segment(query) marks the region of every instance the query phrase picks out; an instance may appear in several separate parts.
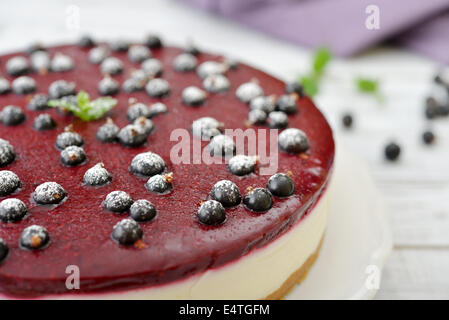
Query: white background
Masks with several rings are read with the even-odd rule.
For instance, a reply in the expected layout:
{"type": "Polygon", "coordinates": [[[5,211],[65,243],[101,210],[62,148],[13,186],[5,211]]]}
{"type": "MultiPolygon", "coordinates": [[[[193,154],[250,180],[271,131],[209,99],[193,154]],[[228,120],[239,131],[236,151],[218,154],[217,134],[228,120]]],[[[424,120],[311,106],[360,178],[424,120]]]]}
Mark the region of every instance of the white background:
{"type": "MultiPolygon", "coordinates": [[[[385,196],[389,206],[389,215],[393,230],[394,250],[387,263],[377,298],[393,299],[402,298],[449,298],[449,118],[428,124],[423,116],[424,99],[432,89],[432,78],[438,66],[428,59],[395,49],[383,48],[372,50],[351,60],[335,59],[328,68],[320,93],[316,100],[318,106],[324,111],[335,130],[338,142],[355,151],[367,161],[377,185],[385,196]],[[386,103],[380,106],[375,99],[357,93],[354,86],[354,78],[360,75],[380,79],[386,103]],[[393,164],[383,161],[383,145],[392,138],[396,140],[404,147],[400,162],[393,164]],[[425,147],[421,141],[421,132],[430,125],[434,130],[438,140],[434,147],[425,147]],[[355,129],[349,132],[342,129],[340,123],[341,113],[348,110],[355,114],[355,129]]],[[[196,10],[179,2],[159,0],[119,1],[23,1],[16,0],[0,2],[0,53],[23,49],[32,42],[41,41],[45,44],[54,44],[73,41],[82,33],[86,31],[102,40],[123,36],[138,41],[148,32],[157,32],[168,44],[183,45],[190,39],[205,50],[222,53],[253,65],[285,80],[292,80],[308,71],[312,52],[303,48],[273,39],[262,34],[221,18],[196,10]],[[71,4],[80,8],[80,30],[67,28],[67,15],[71,4]]]]}

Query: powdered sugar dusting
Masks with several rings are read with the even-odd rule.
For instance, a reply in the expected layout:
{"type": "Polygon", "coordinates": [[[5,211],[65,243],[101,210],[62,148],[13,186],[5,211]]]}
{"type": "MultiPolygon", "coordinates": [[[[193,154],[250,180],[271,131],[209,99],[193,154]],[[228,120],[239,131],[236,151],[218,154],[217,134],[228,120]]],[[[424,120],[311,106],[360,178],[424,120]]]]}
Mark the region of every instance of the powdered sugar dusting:
{"type": "Polygon", "coordinates": [[[155,153],[151,152],[147,152],[136,155],[132,160],[130,168],[131,172],[135,173],[140,175],[149,176],[157,174],[161,172],[165,169],[165,162],[160,156],[155,153]]]}
{"type": "Polygon", "coordinates": [[[218,135],[221,134],[222,123],[221,123],[214,118],[210,117],[203,117],[193,121],[192,126],[192,131],[195,136],[199,137],[203,140],[209,140],[213,137],[218,135]]]}
{"type": "Polygon", "coordinates": [[[106,170],[103,163],[97,163],[97,164],[86,171],[83,179],[86,184],[93,186],[103,185],[111,181],[111,176],[107,169],[106,170]]]}
{"type": "Polygon", "coordinates": [[[12,162],[15,158],[15,152],[13,146],[6,140],[0,138],[0,166],[4,166],[12,162]]]}
{"type": "Polygon", "coordinates": [[[33,197],[36,202],[42,204],[53,204],[61,202],[65,198],[67,194],[62,186],[55,182],[46,182],[36,187],[33,197]]]}
{"type": "Polygon", "coordinates": [[[236,91],[236,95],[242,102],[247,103],[248,103],[253,99],[264,94],[263,90],[257,83],[253,82],[246,82],[239,86],[236,91]]]}
{"type": "Polygon", "coordinates": [[[237,175],[243,175],[248,174],[252,172],[254,172],[256,161],[257,163],[257,156],[237,155],[230,159],[228,164],[229,170],[233,173],[237,175]]]}
{"type": "Polygon", "coordinates": [[[295,128],[290,128],[281,132],[279,136],[278,141],[279,147],[283,150],[287,152],[296,153],[303,152],[307,150],[309,146],[309,143],[306,134],[302,130],[295,128]]]}
{"type": "Polygon", "coordinates": [[[0,196],[5,196],[12,193],[13,192],[19,187],[21,183],[19,178],[14,172],[6,170],[2,170],[1,172],[0,170],[0,196]]]}

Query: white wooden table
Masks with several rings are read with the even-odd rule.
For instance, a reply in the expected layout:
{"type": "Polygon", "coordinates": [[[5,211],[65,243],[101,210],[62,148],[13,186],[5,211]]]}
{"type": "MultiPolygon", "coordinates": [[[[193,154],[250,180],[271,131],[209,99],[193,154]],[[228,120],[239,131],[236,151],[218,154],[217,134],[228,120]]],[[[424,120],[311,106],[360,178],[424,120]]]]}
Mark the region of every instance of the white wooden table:
{"type": "MultiPolygon", "coordinates": [[[[377,299],[449,298],[449,118],[432,122],[438,141],[434,147],[423,146],[420,134],[428,126],[423,116],[423,104],[425,97],[431,89],[431,80],[437,67],[435,63],[421,57],[394,49],[381,48],[349,60],[335,59],[329,67],[319,95],[316,99],[318,106],[324,111],[335,130],[337,141],[361,155],[369,164],[376,183],[383,193],[389,205],[394,241],[394,250],[386,265],[380,290],[377,299]],[[358,94],[354,87],[353,80],[358,74],[380,79],[386,100],[385,105],[379,105],[374,99],[358,94]],[[401,160],[394,164],[383,161],[383,145],[392,138],[397,140],[403,148],[401,160]],[[355,114],[355,129],[349,132],[342,129],[340,123],[341,113],[348,110],[355,114]]],[[[132,2],[132,6],[126,6],[124,2],[75,0],[71,1],[52,0],[45,3],[18,0],[11,2],[2,1],[0,5],[0,53],[23,48],[37,39],[49,44],[72,41],[85,31],[103,39],[121,36],[138,40],[148,31],[158,32],[169,43],[183,45],[189,37],[206,50],[219,52],[249,63],[286,80],[292,80],[309,69],[311,54],[309,50],[270,38],[229,21],[195,10],[181,3],[163,0],[141,0],[132,2]],[[69,16],[79,10],[79,30],[69,16]]]]}

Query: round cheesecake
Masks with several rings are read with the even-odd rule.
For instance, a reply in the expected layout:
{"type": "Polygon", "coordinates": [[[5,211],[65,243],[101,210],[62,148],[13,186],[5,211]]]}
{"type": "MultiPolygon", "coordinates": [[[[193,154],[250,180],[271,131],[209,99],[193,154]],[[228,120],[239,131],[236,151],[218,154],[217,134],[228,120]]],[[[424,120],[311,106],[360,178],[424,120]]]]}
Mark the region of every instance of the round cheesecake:
{"type": "Polygon", "coordinates": [[[13,219],[5,213],[0,225],[0,237],[8,251],[0,261],[0,295],[6,298],[45,298],[248,299],[281,298],[304,277],[318,254],[326,226],[328,209],[328,192],[334,157],[334,141],[327,121],[309,98],[299,94],[286,93],[286,83],[243,63],[231,63],[221,56],[200,52],[193,55],[180,48],[150,45],[116,48],[118,44],[93,47],[72,45],[44,48],[51,60],[50,66],[36,71],[11,72],[11,59],[20,56],[31,62],[30,53],[14,53],[0,57],[0,77],[10,83],[12,88],[0,94],[0,137],[13,147],[13,159],[2,161],[8,155],[4,147],[0,156],[3,165],[0,171],[12,171],[20,180],[19,186],[1,195],[0,200],[18,199],[26,206],[26,213],[13,219]],[[85,120],[63,107],[61,98],[86,91],[93,100],[102,96],[112,96],[116,101],[115,107],[97,119],[85,120]],[[231,148],[231,154],[221,154],[229,145],[220,140],[231,129],[252,130],[258,139],[263,132],[276,131],[275,140],[264,136],[265,145],[254,154],[248,152],[255,140],[243,139],[243,150],[231,148]],[[292,183],[292,191],[287,194],[278,193],[275,184],[268,182],[277,173],[292,183]],[[49,95],[61,106],[34,108],[29,105],[38,94],[49,95]],[[54,82],[59,80],[74,83],[76,87],[70,92],[54,97],[54,82]],[[195,121],[205,117],[213,118],[219,124],[212,130],[195,130],[195,121]],[[69,266],[75,266],[79,272],[79,288],[67,287],[66,280],[71,275],[69,266]],[[181,141],[179,131],[188,133],[183,162],[176,157],[181,141]],[[92,52],[95,48],[104,48],[110,63],[97,63],[92,52]],[[150,202],[153,210],[145,218],[130,205],[146,204],[150,202]],[[150,153],[156,157],[148,161],[153,171],[137,163],[136,156],[150,153]],[[259,153],[275,155],[275,172],[264,173],[271,161],[264,161],[259,153]],[[96,174],[91,180],[85,172],[91,169],[105,169],[108,174],[103,182],[96,174]],[[100,132],[106,124],[113,124],[120,130],[107,139],[100,132]],[[198,151],[224,161],[208,164],[196,158],[198,151]],[[249,168],[239,158],[230,163],[235,153],[255,160],[249,168]],[[139,70],[146,74],[131,90],[128,85],[139,70]],[[24,76],[34,79],[35,89],[14,80],[24,76]],[[238,198],[228,188],[214,189],[221,181],[231,182],[238,198]],[[24,120],[14,114],[7,106],[15,106],[23,111],[24,120]],[[273,101],[273,109],[254,99],[264,97],[273,101]],[[257,109],[264,111],[250,118],[249,111],[257,109]],[[298,136],[291,135],[289,129],[300,129],[298,136]],[[63,132],[77,135],[63,140],[63,132]],[[133,107],[136,103],[145,105],[140,111],[133,107]],[[39,121],[44,121],[45,130],[39,130],[39,121]],[[48,194],[52,201],[43,201],[48,194]]]}

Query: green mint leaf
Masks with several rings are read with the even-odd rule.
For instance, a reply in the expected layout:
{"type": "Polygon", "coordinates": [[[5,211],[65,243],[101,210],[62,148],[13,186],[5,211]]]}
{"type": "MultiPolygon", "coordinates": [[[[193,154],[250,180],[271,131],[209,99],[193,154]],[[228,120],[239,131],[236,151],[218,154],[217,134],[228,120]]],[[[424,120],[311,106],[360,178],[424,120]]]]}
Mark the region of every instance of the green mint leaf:
{"type": "Polygon", "coordinates": [[[88,106],[90,102],[90,98],[86,91],[80,91],[77,95],[76,97],[77,103],[80,108],[81,109],[88,108],[88,106]]]}
{"type": "Polygon", "coordinates": [[[381,102],[381,104],[385,102],[385,98],[382,94],[380,90],[380,85],[379,80],[375,80],[367,78],[359,77],[354,81],[359,92],[372,95],[377,99],[380,104],[381,102]]]}
{"type": "Polygon", "coordinates": [[[373,93],[377,92],[379,88],[379,84],[378,80],[374,80],[366,78],[362,78],[360,77],[356,79],[356,85],[357,87],[360,92],[369,93],[373,93]]]}
{"type": "Polygon", "coordinates": [[[332,58],[332,55],[329,49],[325,48],[320,48],[315,51],[313,58],[313,64],[311,70],[308,75],[301,77],[299,81],[303,86],[306,94],[311,97],[315,96],[319,90],[319,83],[324,72],[325,67],[327,66],[329,62],[332,58]]]}
{"type": "Polygon", "coordinates": [[[318,78],[315,76],[305,76],[300,79],[300,81],[303,87],[306,94],[307,95],[310,97],[311,97],[315,96],[318,92],[318,78]]]}
{"type": "MultiPolygon", "coordinates": [[[[100,118],[110,110],[117,104],[117,100],[110,97],[102,97],[90,102],[90,108],[88,109],[87,116],[88,118],[93,120],[98,119],[100,118]]],[[[89,121],[91,120],[86,120],[89,121]]]]}
{"type": "Polygon", "coordinates": [[[68,101],[60,99],[51,99],[53,100],[49,100],[47,104],[50,107],[60,107],[71,110],[72,108],[77,107],[68,101]]]}
{"type": "Polygon", "coordinates": [[[315,51],[313,65],[313,71],[317,74],[322,74],[324,70],[324,69],[331,59],[332,55],[329,49],[325,48],[320,48],[315,51]]]}
{"type": "Polygon", "coordinates": [[[84,121],[91,121],[99,119],[104,116],[107,112],[116,106],[117,100],[110,97],[103,97],[90,101],[89,95],[84,91],[80,91],[76,97],[76,104],[73,103],[64,98],[60,99],[51,100],[48,102],[48,106],[53,107],[61,107],[66,109],[70,111],[79,118],[84,121]]]}
{"type": "Polygon", "coordinates": [[[70,111],[75,114],[81,111],[77,105],[77,104],[72,103],[71,101],[65,98],[61,98],[63,99],[57,99],[49,100],[47,104],[50,107],[59,107],[67,110],[70,111]]]}

